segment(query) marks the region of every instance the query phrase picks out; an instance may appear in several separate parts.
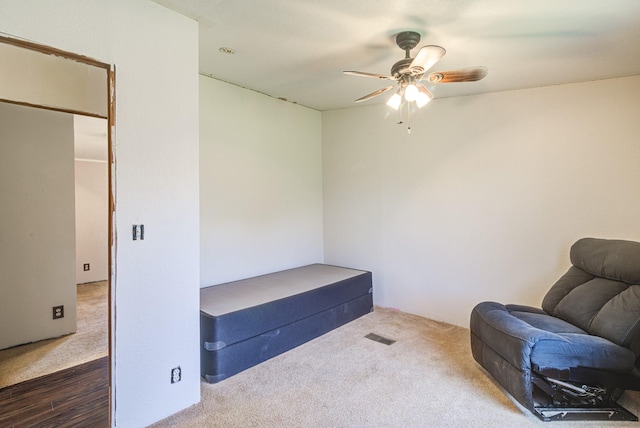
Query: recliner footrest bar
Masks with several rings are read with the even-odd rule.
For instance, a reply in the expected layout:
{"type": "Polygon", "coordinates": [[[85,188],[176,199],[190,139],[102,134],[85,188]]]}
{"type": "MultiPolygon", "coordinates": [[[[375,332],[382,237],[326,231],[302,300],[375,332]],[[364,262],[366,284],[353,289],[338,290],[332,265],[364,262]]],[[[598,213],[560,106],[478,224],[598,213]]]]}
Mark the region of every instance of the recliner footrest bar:
{"type": "Polygon", "coordinates": [[[620,421],[638,421],[637,417],[621,406],[616,404],[608,407],[534,407],[534,413],[543,421],[578,420],[620,421]]]}

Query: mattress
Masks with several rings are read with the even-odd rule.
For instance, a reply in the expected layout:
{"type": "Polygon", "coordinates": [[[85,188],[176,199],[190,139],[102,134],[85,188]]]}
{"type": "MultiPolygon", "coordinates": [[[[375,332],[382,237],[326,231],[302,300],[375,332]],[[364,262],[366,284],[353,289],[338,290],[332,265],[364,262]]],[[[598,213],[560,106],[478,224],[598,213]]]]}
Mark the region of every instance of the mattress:
{"type": "Polygon", "coordinates": [[[370,272],[322,264],[316,264],[201,289],[200,314],[201,346],[201,374],[207,381],[215,383],[290,349],[370,312],[373,308],[372,293],[372,276],[370,272]]]}

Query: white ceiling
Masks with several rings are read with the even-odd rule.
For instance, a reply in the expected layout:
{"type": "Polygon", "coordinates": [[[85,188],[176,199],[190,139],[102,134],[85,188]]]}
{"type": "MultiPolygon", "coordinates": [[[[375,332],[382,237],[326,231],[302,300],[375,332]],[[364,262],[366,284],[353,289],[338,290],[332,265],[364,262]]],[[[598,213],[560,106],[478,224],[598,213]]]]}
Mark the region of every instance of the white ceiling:
{"type": "MultiPolygon", "coordinates": [[[[199,21],[200,72],[218,79],[319,110],[352,107],[355,99],[387,85],[386,81],[343,75],[342,70],[355,70],[389,75],[392,64],[405,56],[395,43],[395,33],[406,30],[418,31],[423,37],[417,48],[427,44],[441,45],[448,53],[430,71],[451,70],[473,66],[488,67],[488,76],[480,82],[427,85],[437,98],[511,90],[640,74],[640,0],[630,0],[352,0],[154,0],[160,4],[199,21]],[[232,48],[236,53],[231,55],[220,52],[221,47],[232,48]]],[[[385,93],[363,104],[383,103],[389,97],[385,93]]]]}

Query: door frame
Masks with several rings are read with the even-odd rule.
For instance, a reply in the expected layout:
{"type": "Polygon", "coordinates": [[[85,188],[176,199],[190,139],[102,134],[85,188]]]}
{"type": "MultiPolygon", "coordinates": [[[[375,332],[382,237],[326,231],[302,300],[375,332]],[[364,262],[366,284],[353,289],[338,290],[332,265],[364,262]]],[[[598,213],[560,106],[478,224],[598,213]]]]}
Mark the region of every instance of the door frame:
{"type": "MultiPolygon", "coordinates": [[[[115,169],[115,157],[113,151],[113,139],[115,127],[115,66],[89,57],[24,40],[0,35],[0,42],[22,48],[82,63],[99,68],[105,69],[107,73],[106,85],[107,97],[107,143],[108,157],[107,161],[108,179],[108,261],[107,271],[108,293],[108,349],[109,371],[109,420],[111,425],[113,413],[113,379],[112,370],[113,366],[112,337],[112,318],[115,311],[113,300],[112,262],[115,258],[115,239],[113,226],[115,211],[115,190],[113,173],[115,169]]],[[[25,106],[101,118],[105,118],[104,116],[62,107],[50,106],[0,98],[0,101],[25,106]]]]}

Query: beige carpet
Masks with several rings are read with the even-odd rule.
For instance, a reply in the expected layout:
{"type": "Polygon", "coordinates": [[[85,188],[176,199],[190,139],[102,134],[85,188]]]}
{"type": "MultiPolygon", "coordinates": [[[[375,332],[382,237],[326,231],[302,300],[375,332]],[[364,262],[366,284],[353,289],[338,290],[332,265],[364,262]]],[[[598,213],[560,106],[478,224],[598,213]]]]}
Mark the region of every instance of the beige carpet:
{"type": "Polygon", "coordinates": [[[78,285],[78,299],[77,332],[60,338],[45,340],[0,351],[0,388],[48,374],[106,356],[108,352],[108,286],[106,281],[78,285]]]}
{"type": "MultiPolygon", "coordinates": [[[[154,425],[155,428],[166,427],[507,427],[550,426],[513,403],[485,374],[474,361],[470,353],[468,329],[453,326],[408,314],[377,307],[374,312],[301,346],[216,384],[201,383],[202,399],[200,403],[154,425]],[[389,346],[364,338],[370,332],[398,341],[389,346]]],[[[638,422],[556,422],[557,427],[638,427],[638,422]]],[[[634,413],[640,413],[639,398],[626,393],[621,402],[634,413]]]]}

